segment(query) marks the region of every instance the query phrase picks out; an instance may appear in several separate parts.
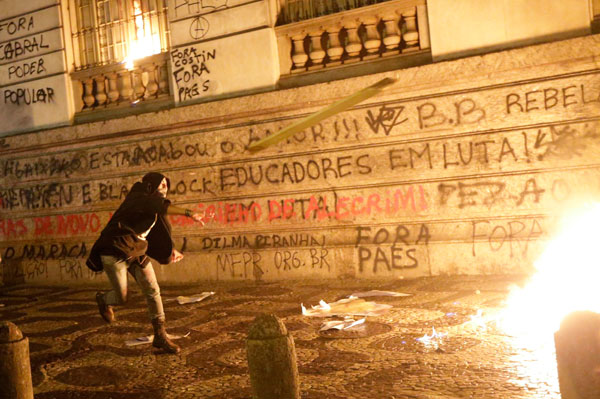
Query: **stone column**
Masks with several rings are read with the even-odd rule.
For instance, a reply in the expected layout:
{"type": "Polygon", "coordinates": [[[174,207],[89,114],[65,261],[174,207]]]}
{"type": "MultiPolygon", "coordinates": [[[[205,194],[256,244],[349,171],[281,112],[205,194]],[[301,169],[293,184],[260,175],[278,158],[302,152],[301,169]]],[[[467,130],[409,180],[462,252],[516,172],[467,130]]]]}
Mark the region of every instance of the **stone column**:
{"type": "Polygon", "coordinates": [[[158,92],[159,88],[157,81],[157,67],[153,64],[148,64],[143,66],[144,73],[147,73],[148,82],[145,86],[146,90],[144,94],[144,98],[149,99],[147,98],[152,98],[156,97],[158,92]]]}
{"type": "Polygon", "coordinates": [[[329,57],[329,61],[328,66],[336,66],[341,64],[341,58],[343,54],[344,50],[340,42],[339,35],[341,30],[339,25],[336,24],[327,28],[328,38],[328,46],[327,53],[329,57]]]}
{"type": "Polygon", "coordinates": [[[110,103],[115,103],[118,101],[119,97],[118,85],[117,78],[118,75],[116,73],[112,72],[107,75],[108,81],[108,99],[110,103]]]}
{"type": "Polygon", "coordinates": [[[96,101],[99,106],[105,105],[107,98],[105,80],[106,79],[104,75],[98,75],[93,78],[95,82],[96,86],[96,93],[95,97],[96,101]]]}
{"type": "Polygon", "coordinates": [[[309,33],[311,44],[311,48],[309,54],[312,64],[312,66],[308,70],[321,69],[325,67],[324,62],[324,57],[326,56],[326,52],[323,50],[321,42],[323,33],[323,31],[319,29],[309,33]]]}
{"type": "Polygon", "coordinates": [[[417,29],[416,22],[416,8],[412,8],[412,9],[402,12],[402,16],[404,20],[404,28],[403,37],[406,44],[406,48],[402,51],[405,52],[415,51],[419,50],[419,33],[417,29]]]}
{"type": "Polygon", "coordinates": [[[142,74],[144,72],[141,68],[137,68],[131,72],[132,76],[132,81],[134,100],[135,101],[142,99],[144,95],[146,89],[143,84],[142,74]]]}
{"type": "Polygon", "coordinates": [[[169,83],[168,68],[167,63],[162,63],[158,68],[158,95],[167,94],[169,94],[170,89],[169,87],[169,83]]]}
{"type": "Polygon", "coordinates": [[[383,56],[395,55],[399,54],[399,47],[401,40],[401,33],[399,29],[399,15],[394,12],[390,12],[382,17],[385,27],[385,33],[383,41],[386,48],[383,56]]]}
{"type": "Polygon", "coordinates": [[[377,27],[379,20],[377,16],[365,16],[363,19],[363,23],[365,27],[366,33],[366,37],[364,42],[364,46],[367,52],[368,53],[364,56],[364,60],[374,59],[379,57],[379,51],[381,43],[380,35],[377,27]]]}
{"type": "Polygon", "coordinates": [[[83,81],[84,92],[83,101],[86,107],[87,108],[91,108],[94,104],[96,100],[94,95],[93,94],[94,85],[94,81],[92,78],[88,78],[83,81]]]}
{"type": "Polygon", "coordinates": [[[134,91],[132,87],[131,79],[131,75],[130,71],[125,70],[123,71],[119,71],[118,74],[120,82],[119,92],[119,96],[120,100],[128,101],[133,100],[134,91]]]}
{"type": "Polygon", "coordinates": [[[293,36],[292,37],[292,62],[293,64],[292,73],[303,72],[305,71],[305,65],[308,60],[308,56],[304,49],[304,38],[307,36],[303,33],[293,36]]]}
{"type": "Polygon", "coordinates": [[[359,56],[363,46],[361,39],[358,34],[358,29],[361,23],[357,20],[351,20],[343,22],[346,29],[347,35],[347,43],[345,47],[346,53],[348,54],[348,58],[343,62],[350,63],[360,61],[360,56],[359,56]]]}
{"type": "Polygon", "coordinates": [[[300,399],[299,382],[295,349],[293,338],[289,335],[283,322],[270,313],[257,316],[250,328],[246,345],[249,370],[253,395],[253,399],[300,399]]]}
{"type": "Polygon", "coordinates": [[[7,399],[34,399],[31,374],[29,352],[29,345],[27,337],[23,337],[23,334],[17,326],[10,322],[6,321],[0,323],[0,398],[7,399]]]}

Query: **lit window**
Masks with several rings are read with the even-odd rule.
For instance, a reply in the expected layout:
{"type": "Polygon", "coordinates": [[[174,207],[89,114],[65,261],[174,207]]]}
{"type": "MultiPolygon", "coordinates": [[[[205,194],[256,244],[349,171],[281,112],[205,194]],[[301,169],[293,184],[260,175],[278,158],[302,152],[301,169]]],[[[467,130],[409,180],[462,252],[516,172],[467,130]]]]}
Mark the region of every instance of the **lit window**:
{"type": "Polygon", "coordinates": [[[114,63],[129,62],[139,58],[159,53],[166,50],[168,41],[166,0],[73,0],[75,5],[71,15],[73,20],[73,43],[75,51],[75,66],[77,70],[114,63]]]}

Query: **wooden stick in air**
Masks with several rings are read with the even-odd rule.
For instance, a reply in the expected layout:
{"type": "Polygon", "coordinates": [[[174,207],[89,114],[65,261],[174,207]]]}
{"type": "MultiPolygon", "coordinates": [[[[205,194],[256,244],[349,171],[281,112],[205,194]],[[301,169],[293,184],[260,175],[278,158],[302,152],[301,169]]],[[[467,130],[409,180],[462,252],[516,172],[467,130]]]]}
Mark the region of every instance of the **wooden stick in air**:
{"type": "Polygon", "coordinates": [[[378,93],[384,88],[397,81],[391,78],[384,78],[378,82],[328,106],[317,112],[277,132],[251,144],[248,149],[252,154],[269,146],[277,143],[319,122],[324,119],[343,111],[352,106],[357,104],[378,93]]]}

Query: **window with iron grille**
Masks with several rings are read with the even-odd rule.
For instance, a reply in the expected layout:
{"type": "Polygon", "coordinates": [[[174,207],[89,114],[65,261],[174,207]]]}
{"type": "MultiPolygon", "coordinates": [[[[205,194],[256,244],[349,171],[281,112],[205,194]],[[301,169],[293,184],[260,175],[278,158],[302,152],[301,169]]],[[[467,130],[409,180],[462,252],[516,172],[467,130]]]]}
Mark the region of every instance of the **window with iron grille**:
{"type": "Polygon", "coordinates": [[[387,1],[388,0],[279,0],[282,6],[282,10],[279,16],[277,25],[281,25],[301,21],[348,10],[362,7],[387,1]]]}
{"type": "Polygon", "coordinates": [[[79,70],[104,65],[118,63],[166,51],[168,46],[167,13],[166,0],[71,0],[74,7],[71,12],[73,31],[72,35],[75,59],[75,69],[79,70]]]}

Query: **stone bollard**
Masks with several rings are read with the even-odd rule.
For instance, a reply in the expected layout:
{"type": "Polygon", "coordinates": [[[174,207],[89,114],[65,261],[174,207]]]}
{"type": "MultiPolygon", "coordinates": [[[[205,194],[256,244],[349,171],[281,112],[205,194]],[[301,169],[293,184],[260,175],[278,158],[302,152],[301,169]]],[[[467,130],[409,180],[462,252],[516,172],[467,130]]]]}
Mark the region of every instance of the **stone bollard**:
{"type": "Polygon", "coordinates": [[[562,399],[591,399],[600,398],[600,314],[589,311],[580,311],[569,314],[562,322],[560,328],[554,335],[555,341],[558,375],[561,394],[562,399]]]}
{"type": "Polygon", "coordinates": [[[274,315],[268,313],[257,316],[250,328],[246,345],[249,370],[253,395],[253,399],[299,399],[300,395],[296,353],[293,339],[288,333],[284,324],[274,315]]]}
{"type": "Polygon", "coordinates": [[[10,322],[0,322],[0,398],[5,399],[34,399],[32,383],[30,363],[28,338],[24,336],[18,327],[14,324],[10,322]]]}

